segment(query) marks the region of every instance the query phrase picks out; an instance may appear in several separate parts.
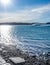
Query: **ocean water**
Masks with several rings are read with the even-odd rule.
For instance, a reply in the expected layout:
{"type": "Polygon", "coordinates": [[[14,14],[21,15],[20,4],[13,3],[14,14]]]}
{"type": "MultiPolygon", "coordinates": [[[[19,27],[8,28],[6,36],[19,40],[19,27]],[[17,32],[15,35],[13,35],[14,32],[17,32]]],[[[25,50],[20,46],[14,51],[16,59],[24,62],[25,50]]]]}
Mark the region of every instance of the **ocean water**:
{"type": "Polygon", "coordinates": [[[49,52],[50,52],[50,25],[43,25],[39,26],[31,25],[10,25],[12,26],[8,25],[0,25],[0,43],[6,44],[7,45],[11,45],[9,44],[14,45],[16,45],[16,48],[18,48],[24,52],[22,53],[29,53],[30,55],[43,53],[46,52],[44,53],[49,52]]]}

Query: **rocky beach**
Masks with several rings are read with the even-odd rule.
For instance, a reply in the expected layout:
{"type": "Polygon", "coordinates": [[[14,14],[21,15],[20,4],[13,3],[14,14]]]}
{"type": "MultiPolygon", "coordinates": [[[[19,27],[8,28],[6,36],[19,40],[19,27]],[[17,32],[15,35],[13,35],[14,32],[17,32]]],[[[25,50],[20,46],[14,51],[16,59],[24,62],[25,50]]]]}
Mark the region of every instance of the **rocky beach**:
{"type": "MultiPolygon", "coordinates": [[[[25,54],[19,49],[16,48],[16,46],[13,45],[8,45],[7,47],[6,45],[3,44],[0,44],[0,55],[6,61],[6,63],[9,63],[8,65],[10,64],[10,65],[16,65],[16,64],[14,64],[10,61],[10,59],[9,59],[10,57],[20,57],[25,59],[25,63],[23,63],[22,65],[50,65],[50,52],[49,52],[45,54],[44,53],[39,55],[39,56],[36,56],[37,55],[29,56],[29,54],[25,54]]],[[[4,64],[7,65],[7,64],[4,64]]],[[[1,63],[1,62],[0,63],[1,63]]],[[[18,64],[17,64],[18,65],[18,64]]]]}

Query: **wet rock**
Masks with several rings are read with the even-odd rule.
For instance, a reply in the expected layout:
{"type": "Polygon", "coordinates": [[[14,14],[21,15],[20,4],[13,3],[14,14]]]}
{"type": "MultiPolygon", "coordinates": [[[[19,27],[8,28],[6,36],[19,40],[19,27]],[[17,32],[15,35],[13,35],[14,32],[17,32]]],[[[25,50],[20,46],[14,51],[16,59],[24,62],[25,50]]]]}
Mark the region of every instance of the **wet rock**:
{"type": "Polygon", "coordinates": [[[46,61],[46,65],[50,65],[50,60],[49,59],[46,61]]]}
{"type": "Polygon", "coordinates": [[[23,65],[25,62],[24,58],[18,57],[11,57],[9,58],[12,63],[20,65],[23,65]]]}

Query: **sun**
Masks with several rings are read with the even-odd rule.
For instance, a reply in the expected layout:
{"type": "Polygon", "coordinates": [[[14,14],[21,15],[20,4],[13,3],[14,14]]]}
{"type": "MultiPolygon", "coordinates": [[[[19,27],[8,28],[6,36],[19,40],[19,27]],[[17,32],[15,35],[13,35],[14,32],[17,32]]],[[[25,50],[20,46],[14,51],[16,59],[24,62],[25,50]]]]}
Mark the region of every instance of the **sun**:
{"type": "Polygon", "coordinates": [[[9,5],[10,1],[11,0],[0,0],[1,4],[5,5],[9,5]]]}

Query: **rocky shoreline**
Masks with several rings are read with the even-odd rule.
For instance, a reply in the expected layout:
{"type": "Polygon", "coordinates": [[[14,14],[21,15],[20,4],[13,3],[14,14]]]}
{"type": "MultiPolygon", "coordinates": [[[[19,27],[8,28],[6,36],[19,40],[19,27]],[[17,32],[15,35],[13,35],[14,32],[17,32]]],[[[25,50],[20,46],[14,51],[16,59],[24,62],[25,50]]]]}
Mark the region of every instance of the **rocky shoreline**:
{"type": "Polygon", "coordinates": [[[2,56],[2,57],[6,62],[12,64],[10,65],[15,65],[8,59],[11,57],[20,57],[25,59],[27,61],[22,65],[50,65],[50,52],[49,52],[45,54],[40,54],[39,56],[33,55],[34,56],[29,56],[29,54],[23,54],[21,50],[17,49],[16,46],[11,45],[7,46],[2,44],[0,44],[0,56],[2,56]]]}

